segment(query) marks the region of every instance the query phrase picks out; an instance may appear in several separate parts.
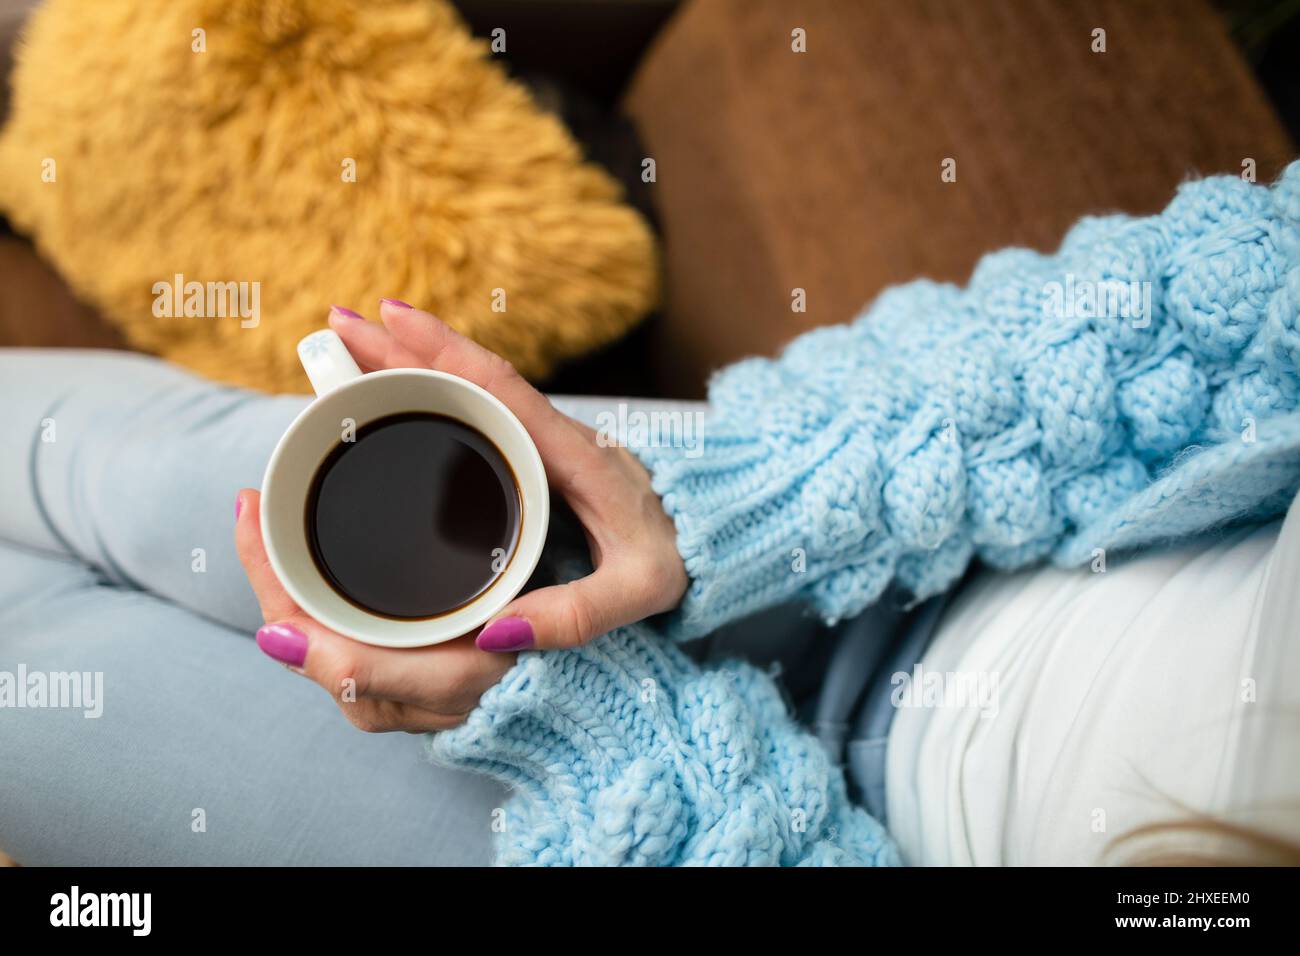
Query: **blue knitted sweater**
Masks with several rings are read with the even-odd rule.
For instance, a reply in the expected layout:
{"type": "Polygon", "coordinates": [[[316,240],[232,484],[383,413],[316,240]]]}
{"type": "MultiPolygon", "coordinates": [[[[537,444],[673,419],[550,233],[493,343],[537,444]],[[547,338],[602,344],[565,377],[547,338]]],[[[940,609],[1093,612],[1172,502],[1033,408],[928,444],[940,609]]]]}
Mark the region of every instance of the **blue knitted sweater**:
{"type": "Polygon", "coordinates": [[[896,852],[880,825],[846,801],[843,781],[813,738],[793,723],[769,677],[743,664],[697,666],[671,643],[790,599],[804,599],[829,622],[859,613],[893,581],[921,599],[950,587],[974,559],[1008,570],[1048,558],[1067,565],[1283,510],[1300,481],[1300,161],[1269,189],[1228,176],[1187,183],[1160,216],[1084,218],[1051,257],[1014,248],[984,257],[965,289],[923,281],[886,291],[856,322],[804,334],[776,360],[750,359],[721,372],[712,383],[702,456],[670,448],[637,448],[678,531],[678,544],[692,583],[679,609],[660,622],[623,628],[577,651],[526,654],[460,728],[431,738],[436,759],[489,772],[515,787],[498,841],[500,862],[558,864],[880,864],[897,862],[896,852]]]}

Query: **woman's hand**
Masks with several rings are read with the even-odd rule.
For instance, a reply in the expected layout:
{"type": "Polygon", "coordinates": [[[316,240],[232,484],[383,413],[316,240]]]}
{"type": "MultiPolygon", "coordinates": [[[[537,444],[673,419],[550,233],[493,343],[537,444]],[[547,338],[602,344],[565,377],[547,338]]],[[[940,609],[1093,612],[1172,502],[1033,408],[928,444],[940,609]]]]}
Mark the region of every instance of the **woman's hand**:
{"type": "Polygon", "coordinates": [[[674,608],[684,593],[688,579],[677,551],[673,524],[664,512],[644,467],[624,448],[599,446],[595,432],[560,413],[504,360],[455,332],[430,314],[387,299],[381,304],[382,327],[337,306],[329,320],[363,370],[422,366],[458,375],[490,391],[520,419],[538,447],[552,490],[562,495],[585,529],[595,570],[584,579],[520,595],[481,630],[472,644],[469,636],[426,649],[384,649],[348,640],[306,617],[279,585],[268,563],[261,542],[256,491],[241,491],[236,537],[238,549],[268,624],[258,634],[261,649],[319,683],[338,700],[351,721],[366,730],[435,730],[457,725],[513,662],[512,651],[574,647],[617,627],[674,608]],[[351,688],[353,701],[340,697],[351,688]]]}
{"type": "Polygon", "coordinates": [[[431,732],[458,726],[488,688],[497,683],[513,663],[513,654],[490,654],[477,649],[469,636],[426,648],[392,649],[363,644],[340,635],[309,617],[283,589],[266,556],[260,526],[260,493],[247,488],[239,493],[236,506],[236,547],[267,624],[257,632],[257,643],[265,653],[322,686],[335,700],[346,717],[360,729],[370,732],[396,731],[431,732]]]}

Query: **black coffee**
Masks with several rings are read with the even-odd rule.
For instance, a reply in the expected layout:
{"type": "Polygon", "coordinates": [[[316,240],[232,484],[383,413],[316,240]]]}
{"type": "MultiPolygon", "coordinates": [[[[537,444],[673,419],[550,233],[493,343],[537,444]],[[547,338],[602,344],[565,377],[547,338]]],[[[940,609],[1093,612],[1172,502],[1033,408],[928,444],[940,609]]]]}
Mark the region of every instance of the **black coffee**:
{"type": "Polygon", "coordinates": [[[509,465],[494,444],[477,430],[447,417],[419,412],[387,416],[358,429],[353,442],[341,442],[324,460],[313,479],[306,508],[306,524],[311,553],[320,572],[343,598],[370,612],[396,619],[424,619],[454,611],[482,593],[505,567],[517,543],[521,512],[520,493],[509,465]]]}

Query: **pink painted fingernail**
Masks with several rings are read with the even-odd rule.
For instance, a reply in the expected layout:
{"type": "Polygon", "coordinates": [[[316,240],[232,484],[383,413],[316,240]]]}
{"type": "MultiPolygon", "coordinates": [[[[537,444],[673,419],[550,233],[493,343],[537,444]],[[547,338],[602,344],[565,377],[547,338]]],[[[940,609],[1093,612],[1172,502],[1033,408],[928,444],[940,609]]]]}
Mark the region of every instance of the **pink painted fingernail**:
{"type": "Polygon", "coordinates": [[[414,306],[399,300],[387,298],[383,298],[380,302],[404,309],[414,309],[414,306]]]}
{"type": "Polygon", "coordinates": [[[348,308],[337,305],[332,305],[331,309],[341,315],[341,316],[353,319],[364,319],[364,316],[357,312],[348,308]]]}
{"type": "Polygon", "coordinates": [[[235,506],[235,520],[238,521],[242,510],[242,494],[237,494],[235,506]]]}
{"type": "Polygon", "coordinates": [[[288,624],[272,624],[261,627],[256,634],[256,640],[260,649],[271,658],[290,666],[299,667],[303,664],[307,653],[308,639],[306,635],[295,627],[288,624]]]}
{"type": "Polygon", "coordinates": [[[534,642],[533,628],[527,620],[515,617],[506,617],[493,622],[482,630],[476,640],[476,646],[482,650],[494,652],[513,652],[527,649],[533,646],[534,642]]]}

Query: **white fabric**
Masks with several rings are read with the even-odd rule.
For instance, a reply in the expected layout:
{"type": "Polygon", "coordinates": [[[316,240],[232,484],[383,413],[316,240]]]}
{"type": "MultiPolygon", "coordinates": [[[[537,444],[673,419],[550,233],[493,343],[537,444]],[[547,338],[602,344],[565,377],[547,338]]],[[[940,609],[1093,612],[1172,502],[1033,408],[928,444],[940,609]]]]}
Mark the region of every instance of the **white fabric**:
{"type": "MultiPolygon", "coordinates": [[[[1136,557],[1112,559],[1105,571],[1045,569],[1011,575],[984,574],[954,599],[921,663],[923,686],[940,674],[951,689],[954,675],[991,693],[985,699],[952,697],[942,706],[901,706],[890,732],[886,773],[889,824],[908,863],[928,865],[1077,865],[1129,862],[1140,843],[1113,841],[1134,828],[1207,814],[1296,839],[1300,832],[1300,510],[1294,503],[1287,520],[1136,557]]],[[[1214,849],[1203,837],[1183,833],[1158,848],[1214,849]]],[[[922,698],[913,680],[910,699],[922,698]]]]}

